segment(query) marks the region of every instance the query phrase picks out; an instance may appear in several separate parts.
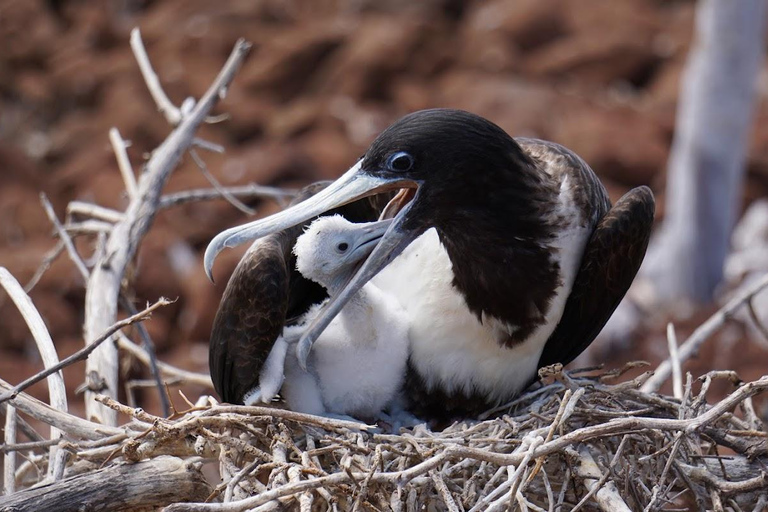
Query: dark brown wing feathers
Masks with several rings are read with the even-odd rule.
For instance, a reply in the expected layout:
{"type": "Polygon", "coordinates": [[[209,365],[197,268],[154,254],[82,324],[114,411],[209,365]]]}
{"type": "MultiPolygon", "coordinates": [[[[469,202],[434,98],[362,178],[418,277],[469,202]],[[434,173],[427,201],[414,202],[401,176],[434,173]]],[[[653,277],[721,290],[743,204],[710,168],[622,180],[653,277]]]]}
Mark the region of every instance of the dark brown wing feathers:
{"type": "Polygon", "coordinates": [[[623,196],[598,223],[586,247],[580,268],[565,307],[561,320],[546,344],[539,363],[539,367],[557,363],[567,364],[577,357],[595,338],[608,320],[628,290],[644,258],[653,222],[655,206],[653,195],[648,187],[643,186],[634,189],[623,196]]]}

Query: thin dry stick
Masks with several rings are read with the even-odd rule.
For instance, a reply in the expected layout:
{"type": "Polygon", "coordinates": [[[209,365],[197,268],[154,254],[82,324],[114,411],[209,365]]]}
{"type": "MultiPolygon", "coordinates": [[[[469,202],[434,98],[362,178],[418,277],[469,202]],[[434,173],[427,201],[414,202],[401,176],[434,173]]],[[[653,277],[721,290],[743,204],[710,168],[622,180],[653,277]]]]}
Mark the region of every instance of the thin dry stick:
{"type": "MultiPolygon", "coordinates": [[[[7,496],[15,492],[15,481],[16,455],[16,451],[11,451],[4,454],[3,467],[3,479],[4,495],[7,496]]],[[[4,431],[5,429],[4,441],[5,445],[12,445],[16,443],[16,425],[17,415],[16,408],[9,405],[6,409],[5,424],[4,431]]]]}
{"type": "MultiPolygon", "coordinates": [[[[22,434],[28,438],[32,442],[50,442],[50,440],[47,440],[42,436],[28,423],[22,418],[17,416],[17,424],[18,428],[22,434]]],[[[0,404],[0,415],[5,416],[6,404],[0,404]]]]}
{"type": "Polygon", "coordinates": [[[432,471],[430,474],[432,480],[446,507],[449,512],[459,512],[460,510],[449,490],[441,474],[436,471],[432,471]]]}
{"type": "Polygon", "coordinates": [[[203,175],[220,195],[223,198],[233,206],[242,212],[248,215],[253,215],[256,213],[254,209],[250,208],[227,191],[209,170],[203,159],[198,154],[194,149],[190,149],[189,153],[203,175]]]}
{"type": "MultiPolygon", "coordinates": [[[[250,45],[241,39],[236,43],[228,60],[211,86],[189,114],[181,119],[176,128],[152,154],[139,181],[136,197],[130,202],[122,221],[116,224],[106,243],[104,257],[96,264],[89,280],[86,292],[84,339],[91,340],[117,319],[117,302],[125,270],[129,262],[133,260],[141,240],[149,228],[157,211],[161,191],[184,151],[190,146],[196,130],[219,99],[225,95],[226,90],[250,49],[250,45]]],[[[117,396],[118,378],[118,354],[113,344],[104,344],[96,350],[86,363],[86,375],[95,374],[106,383],[106,393],[113,397],[117,396]]],[[[93,393],[86,390],[86,413],[88,418],[95,419],[104,424],[114,425],[117,421],[117,413],[95,402],[93,393]]],[[[134,50],[141,45],[138,31],[134,30],[131,39],[134,50]]]]}
{"type": "Polygon", "coordinates": [[[238,414],[273,417],[288,421],[320,427],[330,431],[356,432],[370,430],[378,428],[376,425],[368,425],[364,423],[321,416],[291,411],[287,409],[279,409],[259,406],[217,405],[206,410],[200,413],[200,416],[207,416],[227,414],[238,414]]]}
{"type": "MultiPolygon", "coordinates": [[[[104,426],[55,409],[47,404],[24,393],[20,393],[9,402],[20,411],[39,421],[56,428],[74,437],[91,440],[100,439],[108,436],[125,435],[124,429],[104,426]]],[[[13,389],[12,385],[0,378],[0,389],[9,392],[13,389]]]]}
{"type": "MultiPolygon", "coordinates": [[[[151,375],[154,381],[159,395],[163,416],[166,417],[170,415],[170,405],[169,398],[166,392],[160,373],[154,344],[146,328],[143,324],[139,323],[136,326],[143,343],[146,352],[149,357],[149,367],[151,375]]],[[[138,312],[131,302],[121,293],[121,302],[126,310],[133,315],[137,314],[138,312]]]]}
{"type": "Polygon", "coordinates": [[[757,490],[765,489],[768,484],[768,473],[763,472],[758,476],[745,480],[734,482],[721,479],[711,474],[707,469],[680,463],[679,467],[693,480],[704,483],[716,489],[720,492],[727,495],[732,494],[749,492],[757,490]]]}
{"type": "Polygon", "coordinates": [[[140,32],[138,28],[134,28],[131,32],[130,41],[130,45],[136,59],[145,82],[153,99],[157,106],[160,113],[163,114],[169,124],[176,126],[182,121],[182,113],[170,100],[165,93],[160,83],[158,76],[153,69],[142,40],[140,32]]]}
{"type": "Polygon", "coordinates": [[[114,127],[109,130],[109,138],[114,151],[119,169],[123,179],[128,196],[131,200],[136,196],[137,190],[137,184],[134,172],[127,153],[127,143],[121,136],[117,128],[114,127]]]}
{"type": "MultiPolygon", "coordinates": [[[[49,440],[51,439],[42,441],[7,444],[0,445],[0,452],[7,453],[17,451],[26,451],[40,449],[46,449],[53,445],[58,444],[60,440],[49,440]]],[[[20,419],[17,415],[17,421],[20,419]]]]}
{"type": "MultiPolygon", "coordinates": [[[[557,429],[563,420],[563,416],[566,408],[570,401],[572,392],[569,388],[564,394],[560,404],[560,406],[544,441],[547,442],[551,441],[557,429]]],[[[531,482],[535,477],[543,465],[544,461],[544,458],[538,458],[535,465],[527,481],[531,482]]],[[[582,396],[584,392],[583,388],[579,390],[582,396]]],[[[573,408],[575,408],[575,403],[578,399],[574,401],[573,408]]]]}
{"type": "Polygon", "coordinates": [[[678,344],[674,326],[671,322],[667,324],[667,338],[672,370],[673,384],[673,396],[678,399],[683,399],[682,371],[678,350],[678,344]]]}
{"type": "Polygon", "coordinates": [[[87,282],[90,273],[87,269],[67,232],[61,224],[56,215],[50,202],[45,194],[41,192],[40,199],[46,213],[54,227],[60,239],[63,243],[71,259],[84,281],[87,282]]]}
{"type": "Polygon", "coordinates": [[[215,143],[210,141],[195,137],[192,143],[195,147],[215,153],[224,154],[225,150],[224,146],[215,143]]]}
{"type": "MultiPolygon", "coordinates": [[[[679,358],[681,363],[687,361],[712,334],[723,325],[728,318],[742,305],[768,286],[768,274],[767,274],[737,295],[695,330],[679,348],[679,358]]],[[[670,359],[666,359],[656,369],[653,376],[647,380],[640,390],[646,393],[652,393],[658,390],[669,377],[672,370],[672,364],[670,359]]]]}
{"type": "Polygon", "coordinates": [[[24,287],[25,293],[30,293],[32,290],[38,283],[42,277],[52,264],[65,249],[63,240],[58,240],[55,246],[47,252],[43,259],[43,260],[33,275],[24,287]]]}
{"type": "Polygon", "coordinates": [[[747,303],[749,315],[753,323],[761,334],[764,344],[768,344],[768,329],[762,322],[758,316],[754,306],[753,300],[754,298],[753,296],[747,303]]]}
{"type": "Polygon", "coordinates": [[[611,471],[607,468],[603,474],[594,459],[587,447],[582,446],[575,450],[571,449],[565,450],[575,455],[578,461],[575,470],[576,474],[584,479],[584,483],[588,490],[588,494],[581,500],[573,510],[574,512],[582,507],[591,496],[594,496],[596,502],[601,509],[606,512],[631,512],[631,510],[624,501],[612,481],[607,481],[611,471]]]}
{"type": "Polygon", "coordinates": [[[71,201],[67,206],[67,218],[74,217],[87,217],[93,219],[101,220],[113,224],[120,222],[124,219],[124,214],[115,210],[97,205],[80,201],[71,201]]]}
{"type": "Polygon", "coordinates": [[[666,479],[672,465],[676,460],[676,456],[680,445],[683,439],[683,432],[678,432],[675,436],[670,453],[668,457],[661,475],[657,483],[654,487],[651,500],[645,508],[643,512],[649,512],[653,510],[657,500],[660,498],[659,494],[666,482],[666,479]]]}
{"type": "Polygon", "coordinates": [[[244,467],[234,475],[232,477],[227,483],[225,491],[224,502],[228,502],[232,500],[234,491],[238,484],[243,478],[251,473],[264,463],[264,460],[257,459],[244,467]]]}
{"type": "Polygon", "coordinates": [[[113,228],[112,224],[104,221],[94,220],[85,220],[87,221],[68,223],[63,227],[70,236],[87,235],[104,233],[108,233],[113,228]]]}
{"type": "MultiPolygon", "coordinates": [[[[175,127],[179,125],[191,112],[194,108],[194,101],[189,98],[182,104],[182,108],[178,108],[173,104],[165,93],[160,83],[158,76],[153,69],[142,40],[140,32],[138,28],[134,28],[131,33],[130,40],[130,45],[138,64],[143,77],[156,104],[160,113],[163,114],[169,124],[175,127]]],[[[225,114],[215,116],[210,116],[205,119],[206,122],[213,124],[221,121],[229,117],[225,114]]]]}
{"type": "MultiPolygon", "coordinates": [[[[158,368],[160,372],[170,377],[175,377],[186,383],[191,383],[213,389],[213,385],[209,375],[180,369],[162,361],[158,361],[158,368]]],[[[118,348],[125,350],[145,365],[150,365],[150,358],[145,350],[134,343],[124,336],[119,336],[117,342],[118,348]]]]}
{"type": "MultiPolygon", "coordinates": [[[[291,189],[283,189],[251,184],[247,185],[228,187],[223,187],[222,190],[233,197],[238,197],[247,198],[256,197],[267,198],[275,200],[283,207],[289,199],[294,198],[298,191],[291,189]]],[[[219,190],[213,189],[192,189],[176,193],[169,194],[162,196],[158,207],[162,209],[169,208],[185,204],[191,202],[217,199],[221,199],[222,195],[219,190]]]]}
{"type": "MultiPolygon", "coordinates": [[[[77,361],[84,360],[100,345],[107,340],[117,331],[135,323],[149,318],[154,311],[159,308],[172,303],[173,302],[161,297],[158,301],[137,314],[115,323],[93,341],[78,351],[52,366],[25,380],[7,392],[0,395],[0,403],[16,398],[18,394],[32,385],[77,361]]],[[[0,268],[0,278],[4,269],[0,268]]]]}
{"type": "MultiPolygon", "coordinates": [[[[67,412],[68,408],[65,383],[62,374],[57,370],[59,359],[54,344],[42,318],[29,297],[15,278],[4,268],[0,266],[0,284],[6,291],[18,308],[31,332],[45,368],[44,374],[38,381],[48,376],[49,399],[51,406],[63,412],[67,412]]],[[[49,465],[50,474],[62,472],[61,462],[49,465]]],[[[61,432],[52,427],[50,434],[52,439],[57,439],[61,436],[61,432]]],[[[50,450],[51,460],[62,461],[55,457],[58,447],[52,446],[50,450]]],[[[4,402],[0,398],[0,403],[4,402]]]]}

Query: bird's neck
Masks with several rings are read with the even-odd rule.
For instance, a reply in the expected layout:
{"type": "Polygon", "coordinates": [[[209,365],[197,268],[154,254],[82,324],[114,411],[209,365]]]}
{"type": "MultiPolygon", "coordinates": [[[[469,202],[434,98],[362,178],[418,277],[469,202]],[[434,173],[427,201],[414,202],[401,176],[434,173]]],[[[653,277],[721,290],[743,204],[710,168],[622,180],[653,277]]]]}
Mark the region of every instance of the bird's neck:
{"type": "MultiPolygon", "coordinates": [[[[366,285],[354,294],[339,313],[338,317],[346,331],[354,337],[356,344],[363,345],[371,340],[375,339],[375,334],[372,320],[373,308],[370,298],[369,285],[366,285]]],[[[329,291],[333,297],[333,292],[329,291]]]]}
{"type": "Polygon", "coordinates": [[[453,209],[436,227],[441,240],[453,265],[454,285],[464,297],[468,307],[482,322],[488,315],[509,326],[509,339],[500,340],[510,346],[525,340],[544,323],[552,300],[561,283],[558,251],[553,245],[559,229],[557,216],[553,215],[556,197],[546,188],[537,188],[523,195],[507,197],[491,189],[486,197],[453,209]]]}

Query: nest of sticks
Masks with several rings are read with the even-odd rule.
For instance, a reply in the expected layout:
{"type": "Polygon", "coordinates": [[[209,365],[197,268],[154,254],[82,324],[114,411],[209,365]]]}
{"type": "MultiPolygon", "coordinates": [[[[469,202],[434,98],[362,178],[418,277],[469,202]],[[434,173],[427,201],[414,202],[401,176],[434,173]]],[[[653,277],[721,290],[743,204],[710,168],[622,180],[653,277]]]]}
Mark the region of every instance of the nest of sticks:
{"type": "Polygon", "coordinates": [[[680,366],[728,319],[768,285],[766,276],[739,293],[678,347],[673,328],[668,331],[670,357],[655,369],[630,380],[622,376],[637,363],[616,371],[543,369],[540,382],[511,402],[476,420],[459,422],[435,432],[424,425],[391,433],[386,425],[374,426],[307,415],[276,408],[222,405],[206,395],[179,412],[170,401],[165,386],[172,379],[211,387],[210,377],[157,362],[150,337],[140,322],[169,301],[162,299],[140,312],[133,311],[124,293],[126,270],[158,211],[191,201],[224,198],[243,210],[238,198],[266,197],[282,202],[291,192],[257,186],[223,188],[210,174],[195,149],[224,150],[195,136],[196,128],[208,118],[215,103],[224,95],[250,46],[239,40],[222,70],[202,98],[177,109],[163,93],[136,29],[130,43],[154,100],[174,130],[151,155],[137,180],[117,130],[109,132],[130,203],[122,213],[77,201],[70,204],[63,224],[43,197],[43,203],[59,239],[40,271],[65,250],[86,283],[84,349],[60,361],[46,326],[27,294],[41,273],[23,288],[7,270],[0,267],[0,285],[23,313],[46,369],[15,386],[0,379],[0,412],[4,417],[2,510],[111,510],[226,511],[294,509],[303,510],[527,510],[564,511],[591,510],[763,510],[768,503],[767,438],[751,397],[768,390],[768,376],[745,384],[732,372],[712,372],[695,380],[689,375],[684,380],[680,366]],[[149,367],[167,413],[160,417],[117,402],[119,349],[149,367]],[[188,151],[214,188],[162,195],[162,189],[180,156],[188,151]],[[61,369],[77,360],[86,360],[85,419],[69,413],[61,369]],[[706,396],[714,379],[730,379],[735,389],[721,401],[709,403],[706,396]],[[98,244],[88,266],[71,241],[75,236],[92,236],[98,244]],[[24,390],[45,378],[49,384],[50,404],[30,397],[24,390]],[[50,437],[41,436],[25,417],[51,426],[50,437]],[[142,346],[129,339],[121,330],[136,323],[142,346]],[[673,398],[656,393],[668,378],[673,377],[673,398]],[[131,316],[117,321],[118,305],[131,316]],[[118,412],[130,420],[119,425],[118,412]]]}
{"type": "MultiPolygon", "coordinates": [[[[113,501],[112,510],[132,510],[164,506],[167,511],[322,510],[604,510],[762,510],[768,501],[768,477],[765,471],[766,435],[752,407],[751,397],[768,389],[768,377],[744,384],[731,372],[712,372],[694,381],[689,374],[681,399],[642,391],[652,372],[622,382],[621,374],[636,363],[617,371],[547,369],[548,376],[513,402],[488,413],[486,420],[456,422],[442,431],[432,431],[424,425],[394,433],[367,425],[312,416],[275,408],[220,405],[208,396],[166,419],[121,404],[101,394],[96,399],[114,410],[130,415],[131,421],[118,428],[95,428],[75,434],[72,425],[60,424],[71,433],[56,445],[68,461],[61,480],[36,487],[51,460],[39,450],[51,445],[5,447],[30,452],[15,477],[17,485],[24,488],[0,501],[0,510],[16,510],[13,506],[46,505],[45,509],[73,501],[81,506],[96,499],[113,501]],[[732,380],[736,389],[722,401],[710,405],[705,398],[713,379],[732,380]],[[219,485],[208,484],[202,473],[206,462],[216,462],[222,479],[219,485]],[[123,501],[114,502],[116,489],[123,501]]],[[[34,399],[19,395],[15,400],[24,412],[34,399]]]]}

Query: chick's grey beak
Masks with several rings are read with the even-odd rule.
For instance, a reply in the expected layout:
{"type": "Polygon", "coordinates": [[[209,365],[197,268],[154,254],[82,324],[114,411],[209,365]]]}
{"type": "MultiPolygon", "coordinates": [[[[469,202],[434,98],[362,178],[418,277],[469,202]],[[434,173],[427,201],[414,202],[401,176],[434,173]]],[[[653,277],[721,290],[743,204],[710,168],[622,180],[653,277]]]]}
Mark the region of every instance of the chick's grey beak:
{"type": "Polygon", "coordinates": [[[380,239],[383,237],[393,222],[393,218],[381,220],[362,224],[357,228],[352,231],[352,239],[355,240],[350,259],[355,262],[359,262],[370,254],[375,248],[380,239]]]}
{"type": "Polygon", "coordinates": [[[272,216],[226,230],[217,235],[209,244],[204,255],[204,265],[206,273],[212,282],[212,268],[216,257],[224,248],[231,248],[299,224],[329,210],[378,192],[398,188],[398,181],[371,176],[360,172],[361,161],[322,191],[302,202],[272,216]]]}

